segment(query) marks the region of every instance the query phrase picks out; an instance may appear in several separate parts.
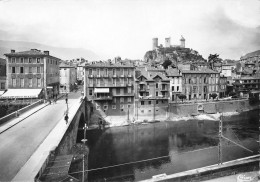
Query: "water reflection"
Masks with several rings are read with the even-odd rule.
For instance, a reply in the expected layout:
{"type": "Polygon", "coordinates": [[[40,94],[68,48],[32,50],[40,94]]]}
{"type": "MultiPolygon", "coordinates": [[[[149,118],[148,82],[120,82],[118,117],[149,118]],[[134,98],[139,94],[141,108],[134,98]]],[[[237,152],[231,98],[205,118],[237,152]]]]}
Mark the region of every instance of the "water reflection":
{"type": "MultiPolygon", "coordinates": [[[[165,122],[143,125],[137,125],[125,127],[119,127],[102,130],[91,130],[87,132],[88,144],[90,148],[89,159],[89,165],[88,180],[123,181],[128,180],[132,181],[150,178],[154,175],[164,173],[169,174],[218,163],[218,121],[206,121],[188,120],[190,121],[172,122],[165,122]]],[[[227,141],[223,141],[223,157],[223,161],[231,160],[252,155],[257,153],[258,145],[256,141],[258,136],[258,118],[255,112],[251,112],[251,114],[244,114],[239,116],[225,117],[223,133],[226,137],[242,144],[255,152],[251,153],[227,141]]]]}

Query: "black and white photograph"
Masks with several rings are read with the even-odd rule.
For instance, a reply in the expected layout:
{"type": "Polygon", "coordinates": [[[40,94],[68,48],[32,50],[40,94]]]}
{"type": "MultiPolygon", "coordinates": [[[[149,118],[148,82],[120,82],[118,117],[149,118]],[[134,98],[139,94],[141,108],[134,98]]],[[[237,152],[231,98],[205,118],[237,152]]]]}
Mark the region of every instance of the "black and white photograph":
{"type": "Polygon", "coordinates": [[[260,182],[260,0],[0,0],[0,182],[176,182],[260,182]]]}

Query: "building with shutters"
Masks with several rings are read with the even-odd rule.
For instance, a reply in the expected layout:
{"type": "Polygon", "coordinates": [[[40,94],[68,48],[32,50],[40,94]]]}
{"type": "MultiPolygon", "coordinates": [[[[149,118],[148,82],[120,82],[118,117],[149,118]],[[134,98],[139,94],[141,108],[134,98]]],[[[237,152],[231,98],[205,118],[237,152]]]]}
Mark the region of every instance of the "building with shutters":
{"type": "Polygon", "coordinates": [[[91,100],[94,105],[98,109],[103,112],[107,116],[120,116],[126,120],[132,120],[134,116],[134,98],[135,66],[128,64],[115,64],[107,62],[100,62],[96,63],[85,65],[85,80],[86,84],[83,86],[86,86],[84,95],[85,94],[88,100],[91,100]]]}
{"type": "Polygon", "coordinates": [[[60,59],[52,56],[49,53],[49,51],[42,51],[35,49],[28,50],[30,51],[15,52],[15,50],[11,50],[11,53],[5,53],[6,58],[7,84],[7,90],[13,89],[17,89],[16,92],[23,91],[21,89],[35,89],[35,94],[40,91],[43,92],[44,98],[48,99],[53,97],[53,95],[59,93],[59,63],[60,59]]]}

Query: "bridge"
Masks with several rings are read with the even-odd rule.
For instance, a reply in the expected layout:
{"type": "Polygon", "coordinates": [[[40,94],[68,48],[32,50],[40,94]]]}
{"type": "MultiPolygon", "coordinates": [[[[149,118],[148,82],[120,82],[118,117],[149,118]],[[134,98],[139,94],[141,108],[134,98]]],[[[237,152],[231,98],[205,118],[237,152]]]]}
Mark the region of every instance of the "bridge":
{"type": "Polygon", "coordinates": [[[43,103],[35,107],[0,126],[0,139],[1,143],[0,154],[0,181],[35,181],[35,177],[42,168],[47,163],[50,152],[54,150],[58,152],[61,155],[65,154],[76,142],[77,133],[79,125],[84,125],[87,118],[87,111],[86,102],[79,92],[68,93],[68,103],[66,105],[65,96],[58,99],[56,103],[43,103]],[[68,113],[68,124],[64,119],[65,113],[68,113]]]}

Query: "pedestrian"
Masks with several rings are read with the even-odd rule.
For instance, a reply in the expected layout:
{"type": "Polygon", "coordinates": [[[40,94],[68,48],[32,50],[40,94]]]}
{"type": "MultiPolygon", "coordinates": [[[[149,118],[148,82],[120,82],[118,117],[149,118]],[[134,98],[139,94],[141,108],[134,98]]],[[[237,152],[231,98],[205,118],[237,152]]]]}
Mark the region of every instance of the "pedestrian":
{"type": "Polygon", "coordinates": [[[66,103],[67,105],[68,103],[68,98],[65,99],[66,103]]]}
{"type": "Polygon", "coordinates": [[[51,106],[51,99],[49,99],[49,103],[51,106]]]}
{"type": "Polygon", "coordinates": [[[67,125],[68,121],[68,117],[69,118],[67,114],[66,114],[64,119],[65,119],[67,125]]]}

